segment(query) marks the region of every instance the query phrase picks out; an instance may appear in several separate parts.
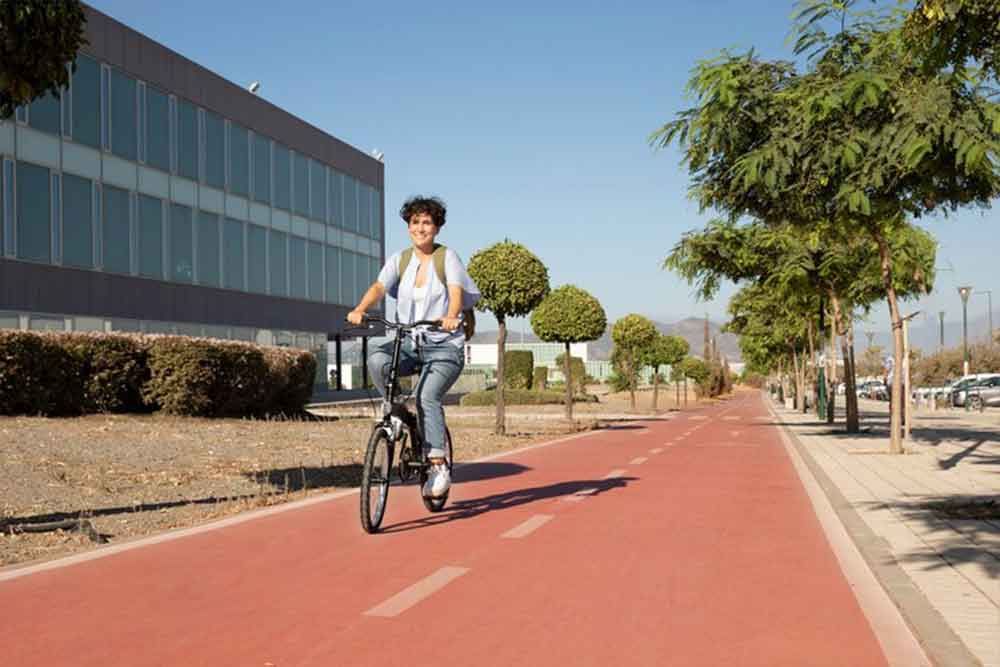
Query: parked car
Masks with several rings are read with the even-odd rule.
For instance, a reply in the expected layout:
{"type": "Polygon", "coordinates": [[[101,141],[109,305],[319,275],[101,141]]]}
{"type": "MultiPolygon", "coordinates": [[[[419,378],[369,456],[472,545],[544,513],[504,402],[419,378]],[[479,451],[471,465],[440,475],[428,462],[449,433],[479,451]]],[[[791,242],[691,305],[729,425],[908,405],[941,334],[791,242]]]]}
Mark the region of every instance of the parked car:
{"type": "Polygon", "coordinates": [[[1000,373],[982,373],[965,376],[952,384],[949,390],[949,396],[951,404],[956,407],[964,407],[967,396],[967,390],[972,386],[991,379],[1000,378],[1000,373]]]}
{"type": "Polygon", "coordinates": [[[874,400],[888,400],[888,391],[886,385],[881,381],[875,380],[862,383],[856,388],[857,396],[874,400]]]}
{"type": "Polygon", "coordinates": [[[978,380],[967,386],[964,391],[965,394],[963,403],[967,409],[971,409],[982,410],[986,407],[993,407],[1000,406],[1000,375],[994,377],[978,380]]]}

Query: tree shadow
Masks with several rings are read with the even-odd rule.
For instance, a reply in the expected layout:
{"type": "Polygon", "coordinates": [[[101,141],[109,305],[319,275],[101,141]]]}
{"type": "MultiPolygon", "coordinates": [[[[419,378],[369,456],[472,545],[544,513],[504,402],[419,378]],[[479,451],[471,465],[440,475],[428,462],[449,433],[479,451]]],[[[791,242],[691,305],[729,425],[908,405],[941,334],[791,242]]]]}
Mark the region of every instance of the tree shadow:
{"type": "Polygon", "coordinates": [[[595,496],[617,488],[624,488],[629,482],[637,481],[637,477],[618,477],[609,479],[569,481],[499,493],[472,499],[461,500],[447,505],[443,511],[439,513],[390,525],[384,528],[381,532],[394,533],[435,526],[478,516],[486,512],[503,510],[547,499],[573,496],[581,491],[588,490],[588,496],[595,496]],[[597,491],[590,492],[591,488],[597,491]]]}
{"type": "MultiPolygon", "coordinates": [[[[907,521],[935,531],[935,547],[923,546],[910,552],[896,555],[898,561],[917,565],[926,570],[935,570],[967,564],[978,566],[992,581],[1000,577],[1000,553],[991,550],[991,544],[995,544],[1000,535],[1000,495],[954,495],[924,497],[908,501],[893,501],[890,507],[903,516],[907,521]]],[[[870,502],[862,504],[871,507],[885,508],[887,504],[883,502],[870,502]]]]}

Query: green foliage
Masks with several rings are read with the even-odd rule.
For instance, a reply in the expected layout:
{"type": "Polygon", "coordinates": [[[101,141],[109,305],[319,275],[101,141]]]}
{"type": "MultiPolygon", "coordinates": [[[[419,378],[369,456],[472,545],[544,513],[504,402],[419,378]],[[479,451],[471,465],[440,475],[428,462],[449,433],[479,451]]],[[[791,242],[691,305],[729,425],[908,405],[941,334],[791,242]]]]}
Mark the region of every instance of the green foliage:
{"type": "Polygon", "coordinates": [[[524,316],[531,312],[549,292],[548,271],[544,264],[523,245],[506,240],[475,253],[469,261],[468,271],[483,296],[476,306],[476,310],[492,312],[500,322],[510,316],[524,316]]]}
{"type": "MultiPolygon", "coordinates": [[[[584,392],[587,379],[586,369],[584,361],[581,358],[570,355],[570,359],[571,391],[575,394],[584,392]]],[[[556,356],[555,362],[560,369],[564,369],[565,359],[565,353],[556,356]]]]}
{"type": "Polygon", "coordinates": [[[61,336],[62,344],[81,359],[84,389],[84,412],[125,413],[143,412],[148,409],[142,398],[142,388],[149,378],[147,339],[138,335],[91,333],[74,333],[61,336]]]}
{"type": "Polygon", "coordinates": [[[15,415],[66,416],[80,414],[84,406],[84,367],[83,358],[62,343],[62,335],[58,334],[0,330],[0,415],[15,415]]]}
{"type": "Polygon", "coordinates": [[[79,50],[86,42],[84,35],[85,18],[82,5],[78,0],[0,0],[0,120],[11,117],[18,106],[26,105],[47,93],[58,96],[61,89],[69,85],[69,73],[67,67],[75,58],[79,50]]]}
{"type": "MultiPolygon", "coordinates": [[[[555,390],[535,391],[519,389],[515,390],[507,389],[503,400],[510,405],[553,405],[565,403],[566,397],[564,392],[555,390]]],[[[461,406],[488,406],[495,405],[496,399],[495,389],[477,392],[472,392],[464,395],[460,400],[461,406]]],[[[574,395],[574,402],[597,402],[597,397],[590,395],[574,395]]]]}
{"type": "MultiPolygon", "coordinates": [[[[963,348],[959,347],[946,349],[918,359],[911,363],[912,386],[941,386],[963,376],[963,348]]],[[[980,343],[969,346],[970,370],[974,373],[1000,372],[1000,348],[994,345],[980,343]]]]}
{"type": "Polygon", "coordinates": [[[511,389],[530,389],[533,375],[533,352],[526,350],[509,350],[504,352],[504,364],[505,368],[504,387],[511,389]]]}
{"type": "Polygon", "coordinates": [[[548,368],[544,366],[539,367],[535,367],[533,371],[532,385],[531,388],[537,391],[544,391],[547,389],[548,379],[548,368]]]}
{"type": "Polygon", "coordinates": [[[629,314],[616,321],[612,329],[612,339],[614,346],[612,353],[612,363],[617,374],[625,377],[633,394],[638,380],[639,372],[643,364],[643,357],[658,338],[659,334],[650,320],[638,314],[629,314]]]}
{"type": "Polygon", "coordinates": [[[680,361],[688,354],[689,348],[688,342],[683,337],[658,334],[651,345],[644,350],[641,359],[643,365],[653,367],[655,372],[659,372],[660,366],[672,366],[680,361]]]}
{"type": "Polygon", "coordinates": [[[535,334],[543,341],[569,343],[591,341],[600,338],[605,332],[607,325],[606,314],[599,301],[587,292],[572,285],[564,285],[550,292],[533,311],[531,317],[531,325],[535,334]]]}
{"type": "Polygon", "coordinates": [[[903,28],[903,40],[913,55],[927,72],[950,68],[963,75],[976,66],[987,76],[1000,81],[1000,51],[996,48],[1000,41],[1000,6],[993,0],[919,0],[907,16],[903,28]]]}
{"type": "Polygon", "coordinates": [[[685,377],[693,381],[697,384],[703,383],[709,379],[711,372],[708,363],[700,359],[693,357],[686,357],[678,363],[676,367],[680,377],[685,377]]]}

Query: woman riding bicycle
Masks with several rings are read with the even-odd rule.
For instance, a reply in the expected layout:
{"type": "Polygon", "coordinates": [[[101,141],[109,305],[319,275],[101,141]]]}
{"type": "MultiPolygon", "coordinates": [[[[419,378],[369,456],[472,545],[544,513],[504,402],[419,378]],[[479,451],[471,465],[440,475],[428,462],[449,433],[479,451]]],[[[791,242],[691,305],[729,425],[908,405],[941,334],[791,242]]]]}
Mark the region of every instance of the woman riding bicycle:
{"type": "MultiPolygon", "coordinates": [[[[346,319],[357,326],[362,323],[365,312],[387,294],[396,300],[396,321],[407,324],[422,320],[441,320],[440,330],[420,329],[409,335],[402,348],[399,366],[400,375],[411,375],[420,369],[420,377],[415,388],[418,416],[424,437],[424,448],[431,465],[427,481],[422,490],[425,497],[441,497],[448,493],[451,482],[445,459],[444,441],[446,429],[442,398],[458,378],[464,366],[464,335],[460,317],[463,310],[472,308],[480,297],[480,293],[454,250],[437,247],[435,240],[446,220],[446,207],[439,198],[418,196],[405,201],[399,214],[407,224],[413,247],[390,256],[376,279],[346,319]],[[434,263],[435,250],[444,255],[444,282],[439,278],[434,263]],[[401,262],[405,263],[401,276],[401,262]]],[[[372,350],[367,361],[369,371],[379,391],[384,395],[389,366],[392,361],[392,342],[388,342],[372,350]]]]}

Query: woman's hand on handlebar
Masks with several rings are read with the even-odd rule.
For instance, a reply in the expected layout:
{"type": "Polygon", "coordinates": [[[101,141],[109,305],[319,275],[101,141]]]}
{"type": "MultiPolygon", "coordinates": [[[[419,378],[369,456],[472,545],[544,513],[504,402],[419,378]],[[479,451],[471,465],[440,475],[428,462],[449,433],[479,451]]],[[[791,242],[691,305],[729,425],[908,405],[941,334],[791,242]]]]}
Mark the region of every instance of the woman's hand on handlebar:
{"type": "Polygon", "coordinates": [[[348,313],[346,317],[347,321],[356,326],[360,325],[363,323],[365,316],[365,311],[355,309],[348,313]]]}
{"type": "Polygon", "coordinates": [[[460,326],[461,322],[461,318],[454,318],[446,317],[440,320],[439,327],[447,331],[455,331],[460,326]]]}

